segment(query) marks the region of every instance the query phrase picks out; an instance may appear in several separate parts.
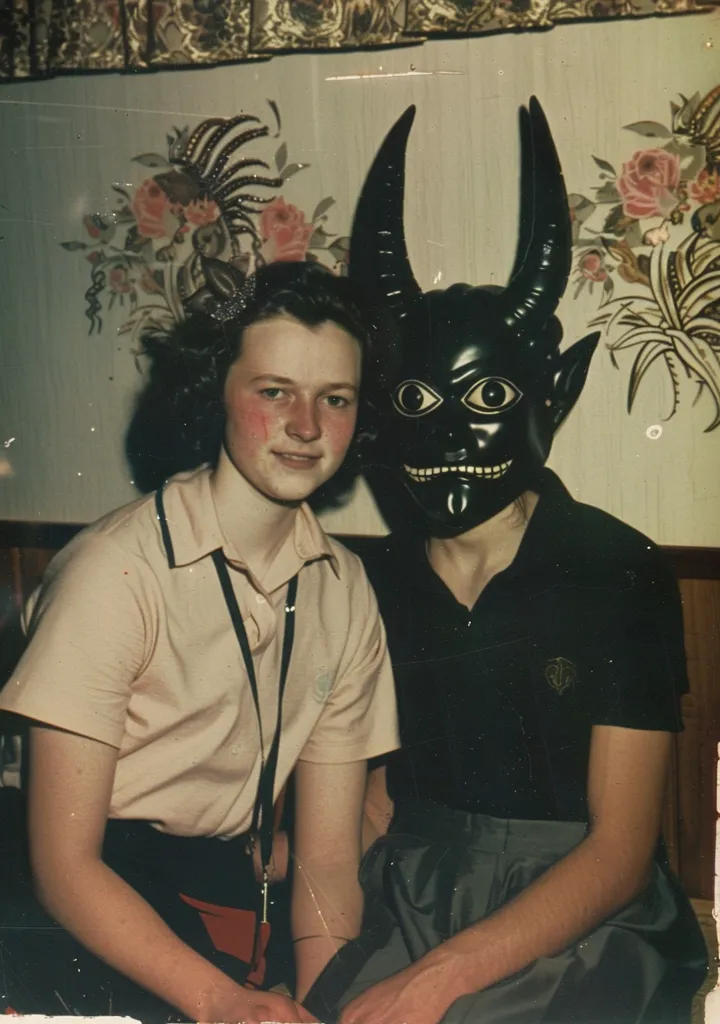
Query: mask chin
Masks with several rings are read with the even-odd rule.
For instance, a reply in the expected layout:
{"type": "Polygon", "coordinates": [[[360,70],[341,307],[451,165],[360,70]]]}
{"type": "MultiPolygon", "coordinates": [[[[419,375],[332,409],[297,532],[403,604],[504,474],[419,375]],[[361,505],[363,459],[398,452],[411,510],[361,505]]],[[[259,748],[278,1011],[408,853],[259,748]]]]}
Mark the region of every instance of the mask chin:
{"type": "Polygon", "coordinates": [[[445,477],[424,482],[409,481],[404,475],[404,486],[421,510],[426,529],[430,536],[441,538],[451,538],[467,532],[496,516],[533,487],[535,474],[526,470],[508,473],[507,479],[496,481],[476,481],[460,478],[449,480],[445,477]]]}

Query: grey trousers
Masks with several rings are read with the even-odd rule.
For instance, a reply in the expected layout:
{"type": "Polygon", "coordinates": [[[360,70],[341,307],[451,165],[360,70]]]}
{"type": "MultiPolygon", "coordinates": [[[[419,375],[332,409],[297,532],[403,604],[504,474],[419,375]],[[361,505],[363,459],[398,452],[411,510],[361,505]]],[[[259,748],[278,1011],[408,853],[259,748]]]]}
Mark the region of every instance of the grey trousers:
{"type": "MultiPolygon", "coordinates": [[[[584,839],[587,827],[577,822],[514,821],[452,811],[433,805],[416,805],[397,814],[389,834],[376,842],[363,858],[360,879],[367,900],[362,935],[339,951],[314,985],[304,1004],[326,1024],[336,1021],[341,1009],[362,992],[406,967],[446,939],[502,907],[584,839]]],[[[689,902],[659,854],[650,883],[641,896],[588,935],[556,956],[540,959],[521,972],[489,988],[456,1000],[443,1019],[443,1024],[641,1024],[687,1024],[693,996],[703,982],[708,965],[704,940],[689,902]]]]}

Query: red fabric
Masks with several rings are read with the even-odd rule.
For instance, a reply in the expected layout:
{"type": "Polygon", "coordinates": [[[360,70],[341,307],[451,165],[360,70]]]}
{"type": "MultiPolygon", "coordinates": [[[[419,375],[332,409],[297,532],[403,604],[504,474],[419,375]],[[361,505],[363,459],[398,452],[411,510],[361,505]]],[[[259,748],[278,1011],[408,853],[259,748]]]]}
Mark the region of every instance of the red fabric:
{"type": "MultiPolygon", "coordinates": [[[[190,906],[199,911],[203,923],[215,948],[219,951],[235,957],[245,963],[251,963],[252,959],[256,914],[252,911],[215,905],[180,894],[183,901],[190,906]]],[[[261,985],[264,979],[266,967],[265,955],[270,935],[270,923],[260,924],[258,959],[257,968],[248,975],[248,982],[255,985],[261,985]]]]}

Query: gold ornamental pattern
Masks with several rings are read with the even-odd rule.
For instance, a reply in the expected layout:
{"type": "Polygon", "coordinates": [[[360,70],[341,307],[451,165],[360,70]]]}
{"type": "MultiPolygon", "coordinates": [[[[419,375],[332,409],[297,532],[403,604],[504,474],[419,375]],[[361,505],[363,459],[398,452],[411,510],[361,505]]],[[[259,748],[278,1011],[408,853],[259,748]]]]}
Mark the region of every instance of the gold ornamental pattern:
{"type": "Polygon", "coordinates": [[[0,81],[39,79],[75,72],[144,70],[217,65],[294,52],[418,45],[430,37],[482,34],[488,32],[546,29],[559,22],[576,19],[607,19],[693,13],[719,7],[720,0],[76,0],[72,3],[58,3],[54,0],[18,0],[0,6],[0,81]]]}
{"type": "Polygon", "coordinates": [[[404,37],[405,3],[397,0],[262,0],[254,4],[251,38],[252,48],[257,51],[332,49],[399,44],[410,41],[404,37]]]}

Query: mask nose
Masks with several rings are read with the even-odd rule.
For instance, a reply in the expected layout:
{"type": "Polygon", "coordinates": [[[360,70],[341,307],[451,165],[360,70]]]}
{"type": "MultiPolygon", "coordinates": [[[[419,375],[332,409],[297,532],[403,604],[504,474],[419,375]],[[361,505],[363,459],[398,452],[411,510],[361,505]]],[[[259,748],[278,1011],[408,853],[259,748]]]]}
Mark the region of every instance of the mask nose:
{"type": "Polygon", "coordinates": [[[443,451],[448,462],[459,461],[467,456],[468,442],[472,442],[472,436],[468,434],[467,424],[458,423],[456,417],[443,420],[439,420],[434,424],[434,428],[431,433],[432,442],[439,450],[443,451]]]}
{"type": "Polygon", "coordinates": [[[483,450],[491,443],[493,438],[497,435],[501,428],[500,423],[478,424],[472,423],[471,427],[476,445],[478,449],[483,450]]]}
{"type": "Polygon", "coordinates": [[[451,464],[463,461],[463,460],[467,459],[468,453],[466,448],[461,448],[455,451],[445,451],[445,461],[451,464]]]}

